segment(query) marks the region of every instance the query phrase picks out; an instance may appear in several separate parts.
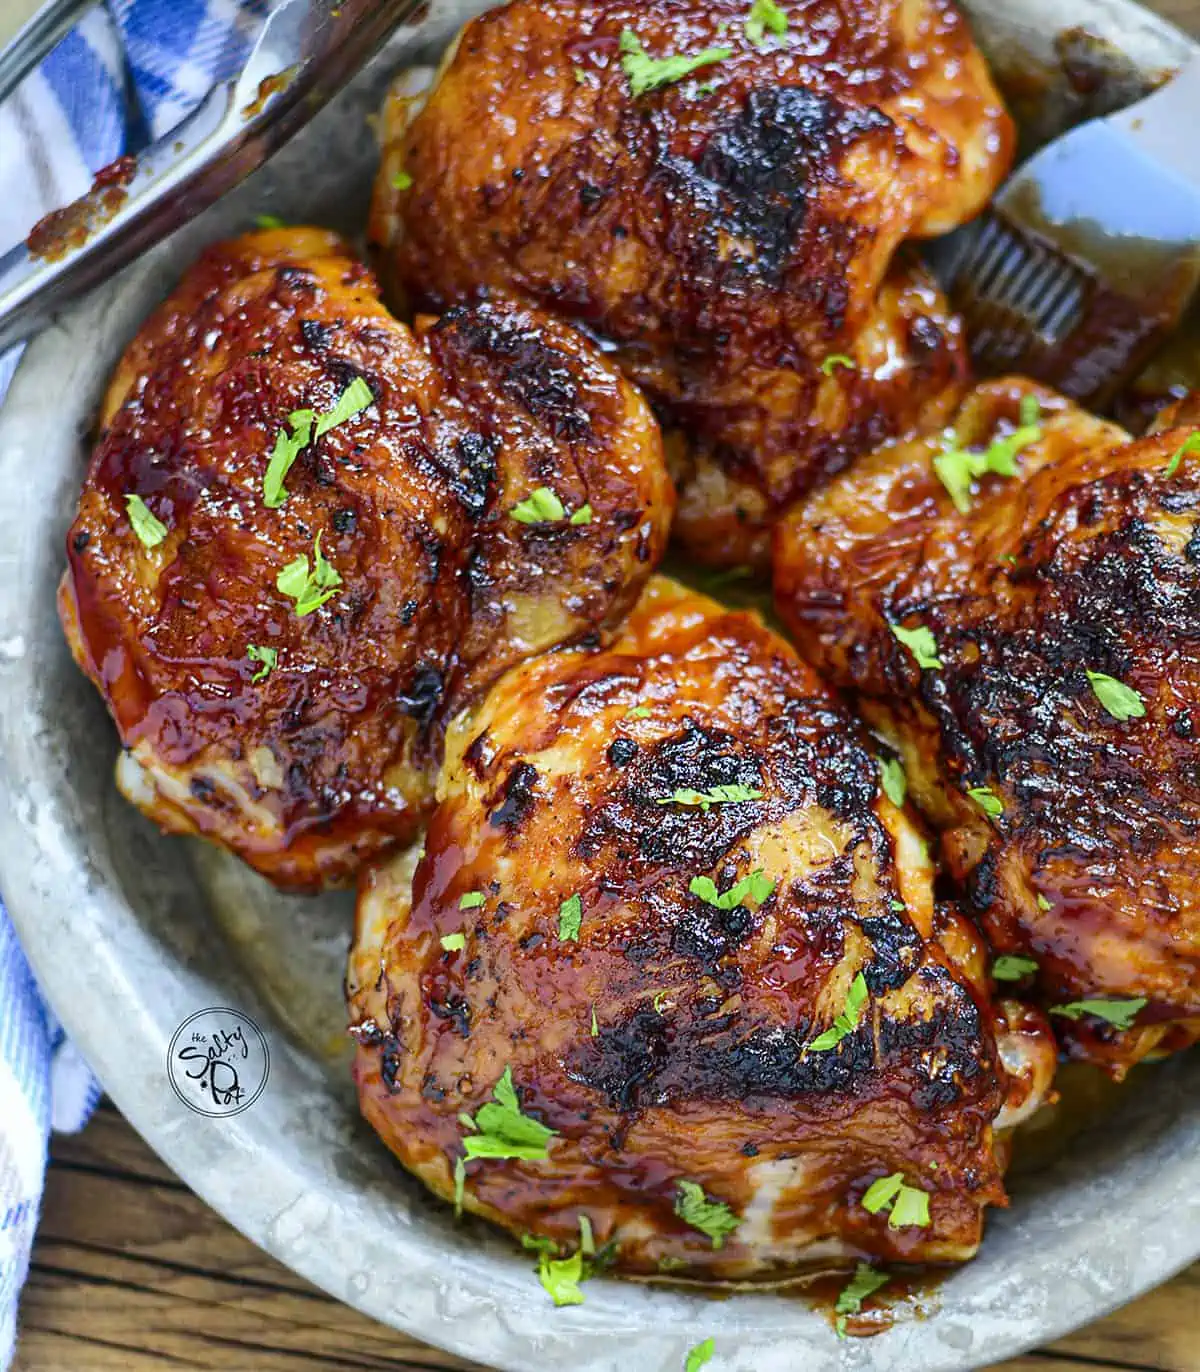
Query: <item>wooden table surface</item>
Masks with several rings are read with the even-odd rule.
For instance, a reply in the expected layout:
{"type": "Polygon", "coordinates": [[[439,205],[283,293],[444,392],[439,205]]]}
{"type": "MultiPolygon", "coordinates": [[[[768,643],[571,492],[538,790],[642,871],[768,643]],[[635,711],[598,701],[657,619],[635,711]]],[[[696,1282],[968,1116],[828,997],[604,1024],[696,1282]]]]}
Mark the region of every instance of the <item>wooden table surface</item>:
{"type": "MultiPolygon", "coordinates": [[[[24,1299],[15,1372],[149,1372],[175,1368],[253,1372],[358,1372],[374,1369],[467,1369],[470,1365],[375,1323],[319,1292],[238,1234],[184,1186],[140,1140],[112,1107],[105,1103],[82,1135],[55,1140],[42,1221],[24,1299]]],[[[1070,1372],[1074,1369],[1126,1369],[1130,1372],[1200,1372],[1200,1263],[1157,1291],[1063,1341],[1001,1366],[1004,1372],[1070,1372]]],[[[1200,37],[1200,0],[1144,0],[1151,7],[1200,37]]]]}

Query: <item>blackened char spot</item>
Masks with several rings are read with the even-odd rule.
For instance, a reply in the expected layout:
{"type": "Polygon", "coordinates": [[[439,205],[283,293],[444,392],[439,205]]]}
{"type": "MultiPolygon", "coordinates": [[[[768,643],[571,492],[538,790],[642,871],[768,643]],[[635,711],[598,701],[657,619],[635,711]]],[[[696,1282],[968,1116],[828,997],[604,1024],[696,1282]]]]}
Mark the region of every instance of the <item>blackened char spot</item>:
{"type": "Polygon", "coordinates": [[[501,440],[494,436],[488,437],[472,432],[461,437],[455,445],[460,464],[451,479],[451,489],[466,512],[475,520],[482,515],[487,506],[489,488],[495,476],[497,457],[502,445],[501,440]]]}
{"type": "Polygon", "coordinates": [[[429,724],[442,698],[444,687],[443,675],[439,669],[429,664],[420,664],[415,669],[404,690],[398,697],[398,702],[406,714],[415,719],[423,728],[429,724]]]}
{"type": "Polygon", "coordinates": [[[668,167],[685,182],[692,199],[708,204],[710,233],[729,234],[754,245],[753,271],[765,280],[778,280],[789,263],[808,215],[810,198],[819,179],[828,177],[844,149],[862,135],[891,127],[891,121],[877,109],[846,106],[798,86],[779,86],[754,89],[731,125],[715,133],[695,166],[682,158],[669,158],[668,167]]]}
{"type": "Polygon", "coordinates": [[[487,303],[448,310],[433,331],[454,330],[457,345],[485,360],[492,385],[498,384],[503,393],[522,407],[558,439],[581,440],[590,433],[591,423],[578,380],[565,355],[549,346],[543,334],[525,314],[487,303]]]}
{"type": "Polygon", "coordinates": [[[627,765],[637,756],[638,746],[635,741],[627,737],[622,736],[614,740],[610,745],[607,751],[608,760],[616,767],[623,767],[627,765]]]}
{"type": "Polygon", "coordinates": [[[301,336],[306,345],[318,353],[323,353],[328,350],[332,332],[329,326],[316,319],[302,318],[299,323],[301,336]]]}
{"type": "Polygon", "coordinates": [[[526,761],[516,765],[510,772],[503,786],[503,802],[489,817],[491,825],[497,828],[514,828],[521,824],[533,801],[538,775],[536,768],[526,761]]]}

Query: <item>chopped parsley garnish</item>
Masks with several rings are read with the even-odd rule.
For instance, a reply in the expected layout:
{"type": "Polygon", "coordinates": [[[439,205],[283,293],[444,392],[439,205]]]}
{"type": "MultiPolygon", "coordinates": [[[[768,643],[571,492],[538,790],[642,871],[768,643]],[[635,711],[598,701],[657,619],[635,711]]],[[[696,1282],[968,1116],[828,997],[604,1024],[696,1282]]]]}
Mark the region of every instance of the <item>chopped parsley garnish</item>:
{"type": "Polygon", "coordinates": [[[538,1160],[548,1158],[547,1143],[557,1132],[538,1121],[522,1114],[512,1079],[511,1067],[507,1067],[493,1089],[493,1100],[481,1106],[471,1122],[476,1132],[468,1135],[462,1142],[467,1159],[481,1158],[538,1160]]]}
{"type": "Polygon", "coordinates": [[[892,910],[898,912],[902,912],[908,908],[902,900],[892,898],[889,903],[892,910]]]}
{"type": "Polygon", "coordinates": [[[687,1354],[684,1372],[698,1372],[711,1361],[715,1350],[714,1338],[710,1337],[692,1347],[687,1354]]]}
{"type": "Polygon", "coordinates": [[[652,1007],[655,1012],[659,1014],[663,1014],[663,1007],[668,993],[665,989],[661,989],[655,993],[652,1002],[652,1007]]]}
{"type": "Polygon", "coordinates": [[[1002,955],[997,957],[992,966],[992,977],[998,981],[1017,981],[1036,972],[1039,964],[1033,959],[1018,955],[1002,955]]]}
{"type": "Polygon", "coordinates": [[[687,788],[678,789],[668,796],[656,798],[656,803],[661,805],[672,804],[699,807],[705,814],[714,804],[743,802],[761,799],[763,793],[759,789],[737,784],[716,785],[703,792],[687,788]]]}
{"type": "Polygon", "coordinates": [[[559,909],[559,917],[558,936],[560,941],[577,941],[580,932],[582,915],[582,904],[581,897],[576,892],[561,903],[559,909]]]}
{"type": "Polygon", "coordinates": [[[777,884],[774,880],[766,877],[761,869],[757,869],[723,893],[719,893],[715,883],[707,876],[692,877],[689,886],[690,893],[720,910],[731,910],[750,900],[760,905],[772,895],[777,884]]]}
{"type": "Polygon", "coordinates": [[[576,65],[573,69],[574,78],[577,84],[585,84],[588,80],[588,74],[586,70],[576,65]]]}
{"type": "Polygon", "coordinates": [[[591,1008],[591,1016],[590,1035],[597,1038],[599,1034],[599,1028],[594,1004],[591,1008]]]}
{"type": "MultiPolygon", "coordinates": [[[[560,522],[568,518],[567,512],[559,496],[548,487],[539,487],[528,497],[511,508],[509,512],[512,518],[518,522],[528,525],[560,522]]],[[[568,522],[573,525],[581,525],[591,523],[593,512],[590,503],[586,503],[569,516],[568,522]]]]}
{"type": "Polygon", "coordinates": [[[163,542],[167,535],[167,527],[151,513],[142,497],[135,494],[125,496],[126,506],[130,523],[135,534],[144,547],[151,549],[163,542]]]}
{"type": "Polygon", "coordinates": [[[566,1258],[557,1259],[544,1252],[539,1255],[538,1270],[539,1280],[557,1307],[583,1304],[584,1296],[578,1285],[585,1275],[583,1254],[581,1250],[566,1258]]]}
{"type": "Polygon", "coordinates": [[[1050,1007],[1050,1013],[1076,1021],[1086,1014],[1103,1020],[1120,1030],[1127,1030],[1132,1026],[1137,1014],[1148,1004],[1145,997],[1122,1000],[1087,999],[1060,1006],[1050,1007]]]}
{"type": "Polygon", "coordinates": [[[263,480],[263,501],[267,507],[273,509],[281,507],[287,499],[289,494],[284,485],[284,480],[299,454],[310,441],[315,415],[311,409],[293,411],[288,417],[288,423],[292,430],[290,434],[281,428],[277,434],[275,443],[263,480]]]}
{"type": "Polygon", "coordinates": [[[1036,902],[1039,909],[1043,911],[1049,911],[1051,908],[1051,903],[1042,893],[1037,893],[1036,902]]]}
{"type": "Polygon", "coordinates": [[[989,818],[996,818],[1004,813],[1004,803],[988,786],[969,788],[966,794],[989,818]]]}
{"type": "Polygon", "coordinates": [[[710,1237],[713,1249],[720,1249],[728,1236],[738,1228],[741,1222],[725,1203],[708,1200],[701,1185],[691,1181],[683,1180],[678,1183],[678,1195],[675,1206],[675,1212],[686,1224],[710,1237]]]}
{"type": "Polygon", "coordinates": [[[652,711],[649,707],[642,705],[635,705],[625,712],[625,718],[634,719],[648,718],[652,715],[652,711]]]}
{"type": "Polygon", "coordinates": [[[656,59],[649,55],[637,35],[630,28],[624,28],[620,36],[621,66],[630,84],[630,91],[635,98],[664,86],[677,82],[699,68],[727,59],[734,51],[728,47],[710,47],[695,55],[675,55],[656,59]]]}
{"type": "Polygon", "coordinates": [[[290,495],[284,485],[284,480],[299,454],[307,445],[368,407],[375,401],[369,384],[361,377],[355,377],[338,398],[330,409],[319,414],[308,408],[293,411],[286,418],[291,434],[282,429],[277,433],[274,447],[263,480],[263,501],[268,508],[280,508],[290,495]]]}
{"type": "Polygon", "coordinates": [[[824,359],[820,365],[820,371],[827,377],[831,376],[839,366],[853,371],[857,369],[853,358],[844,354],[831,354],[824,359]]]}
{"type": "Polygon", "coordinates": [[[748,40],[757,46],[765,44],[767,31],[779,37],[787,33],[788,20],[784,11],[772,0],[755,0],[744,25],[745,34],[748,40]]]}
{"type": "Polygon", "coordinates": [[[859,1263],[852,1279],[839,1295],[835,1304],[836,1326],[839,1337],[845,1337],[847,1316],[860,1313],[864,1301],[892,1280],[886,1273],[879,1271],[864,1263],[859,1263]]]}
{"type": "Polygon", "coordinates": [[[251,644],[247,649],[247,657],[249,661],[261,663],[260,668],[251,676],[251,683],[256,684],[266,678],[277,665],[278,649],[251,644]]]}
{"type": "Polygon", "coordinates": [[[890,1209],[889,1228],[915,1227],[929,1227],[929,1194],[921,1189],[907,1184],[902,1173],[898,1172],[874,1181],[864,1194],[861,1203],[868,1213],[875,1214],[890,1209]]]}
{"type": "Polygon", "coordinates": [[[586,1257],[594,1257],[596,1252],[593,1228],[589,1216],[581,1213],[578,1217],[578,1222],[580,1233],[580,1243],[579,1252],[586,1257]]]}
{"type": "Polygon", "coordinates": [[[1174,453],[1164,469],[1163,475],[1169,478],[1175,475],[1185,455],[1195,452],[1200,450],[1200,430],[1191,434],[1174,453]]]}
{"type": "Polygon", "coordinates": [[[1137,691],[1109,675],[1088,670],[1086,674],[1095,695],[1108,714],[1119,722],[1124,722],[1132,718],[1140,718],[1146,714],[1143,698],[1137,691]]]}
{"type": "Polygon", "coordinates": [[[1041,406],[1037,395],[1027,394],[1021,397],[1019,408],[1020,426],[1029,427],[1036,425],[1041,417],[1041,406]]]}
{"type": "Polygon", "coordinates": [[[275,230],[285,228],[285,221],[274,215],[264,213],[256,216],[254,222],[257,228],[261,230],[275,230]]]}
{"type": "Polygon", "coordinates": [[[277,575],[276,586],[281,593],[295,600],[295,614],[302,617],[314,611],[333,597],[342,582],[341,576],[325,558],[321,551],[321,533],[317,533],[314,544],[314,565],[310,574],[308,557],[302,554],[282,569],[277,575]]]}
{"type": "Polygon", "coordinates": [[[995,439],[983,452],[975,452],[952,446],[933,456],[933,468],[959,512],[965,514],[970,510],[972,482],[987,473],[1007,477],[1017,476],[1016,458],[1022,451],[1043,437],[1043,431],[1038,424],[1025,422],[1024,415],[1028,413],[1022,401],[1022,424],[1008,436],[995,439]]]}
{"type": "Polygon", "coordinates": [[[836,1017],[832,1025],[824,1031],[809,1045],[805,1051],[821,1052],[831,1050],[858,1027],[869,993],[864,974],[859,972],[851,984],[843,1010],[836,1017]]]}
{"type": "Polygon", "coordinates": [[[391,187],[396,190],[401,191],[405,191],[411,188],[413,184],[413,177],[405,170],[401,169],[394,173],[391,178],[391,187]]]}
{"type": "Polygon", "coordinates": [[[465,947],[465,934],[461,932],[444,935],[440,940],[441,947],[446,951],[450,952],[463,950],[465,947]]]}
{"type": "Polygon", "coordinates": [[[464,910],[482,907],[486,902],[486,896],[484,892],[477,890],[465,893],[459,898],[458,907],[460,910],[464,910]]]}
{"type": "Polygon", "coordinates": [[[880,759],[879,763],[883,791],[891,802],[898,807],[903,806],[907,791],[907,779],[903,764],[897,759],[880,759]]]}
{"type": "Polygon", "coordinates": [[[924,626],[909,629],[896,624],[889,624],[893,634],[899,642],[911,652],[919,668],[923,670],[943,668],[944,664],[938,655],[938,646],[931,630],[924,626]]]}

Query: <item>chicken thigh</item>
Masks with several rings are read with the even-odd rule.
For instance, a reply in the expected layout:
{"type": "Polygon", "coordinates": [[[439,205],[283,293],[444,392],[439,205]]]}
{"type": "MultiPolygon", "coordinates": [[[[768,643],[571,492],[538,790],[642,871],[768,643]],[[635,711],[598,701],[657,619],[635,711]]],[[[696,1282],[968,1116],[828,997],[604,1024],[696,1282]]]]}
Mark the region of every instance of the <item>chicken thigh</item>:
{"type": "Polygon", "coordinates": [[[853,721],[787,645],[754,615],[732,612],[665,579],[654,579],[611,648],[558,651],[513,669],[454,728],[424,848],[364,872],[348,984],[361,1108],[392,1151],[436,1192],[515,1231],[571,1248],[583,1229],[625,1272],[761,1278],[827,1259],[963,1260],[978,1247],[985,1205],[1004,1204],[1002,1130],[1042,1101],[1054,1069],[1053,1038],[1036,1012],[992,1003],[979,936],[953,909],[935,905],[927,848],[910,818],[881,791],[878,763],[853,721]]]}
{"type": "Polygon", "coordinates": [[[1013,129],[966,26],[950,0],[804,0],[767,10],[767,22],[743,0],[673,0],[650,7],[631,0],[511,0],[468,23],[423,102],[406,79],[387,105],[372,228],[398,296],[419,310],[504,294],[554,310],[600,336],[661,412],[682,497],[677,531],[691,556],[709,564],[769,563],[769,524],[789,501],[888,437],[946,423],[965,386],[965,352],[959,324],[930,278],[898,249],[905,240],[944,233],[982,208],[1009,166],[1013,129]]]}
{"type": "Polygon", "coordinates": [[[1200,860],[1200,523],[1200,433],[1178,419],[1140,442],[1033,384],[1009,378],[977,388],[950,433],[882,448],[792,514],[776,531],[777,606],[802,651],[831,682],[852,692],[861,714],[900,756],[916,803],[939,830],[946,863],[999,955],[995,973],[1034,985],[1069,1053],[1120,1074],[1139,1059],[1185,1046],[1200,1035],[1200,910],[1191,867],[1200,860]]]}
{"type": "Polygon", "coordinates": [[[371,276],[333,235],[314,229],[260,232],[210,249],[129,347],[103,406],[102,429],[71,531],[59,609],[76,658],[106,698],[125,749],[117,771],[123,791],[166,829],[203,834],[228,846],[280,885],[309,888],[348,877],[364,858],[410,838],[431,801],[443,720],[521,656],[609,628],[625,614],[665,546],[673,499],[655,421],[636,391],[591,345],[563,324],[510,303],[461,308],[412,332],[385,312],[371,276]]]}

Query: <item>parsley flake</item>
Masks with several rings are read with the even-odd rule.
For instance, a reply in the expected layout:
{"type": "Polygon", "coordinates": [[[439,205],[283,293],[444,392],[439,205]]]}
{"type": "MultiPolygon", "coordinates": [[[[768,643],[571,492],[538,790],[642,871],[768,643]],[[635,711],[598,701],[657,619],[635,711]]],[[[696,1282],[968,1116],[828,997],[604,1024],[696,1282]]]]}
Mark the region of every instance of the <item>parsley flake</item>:
{"type": "Polygon", "coordinates": [[[1051,908],[1051,903],[1042,893],[1037,893],[1036,902],[1039,909],[1043,911],[1049,911],[1051,908]]]}
{"type": "Polygon", "coordinates": [[[167,535],[167,527],[153,515],[140,495],[132,494],[125,497],[126,506],[129,520],[135,534],[144,547],[151,549],[163,542],[167,535]]]}
{"type": "Polygon", "coordinates": [[[1125,722],[1131,718],[1140,718],[1146,714],[1143,698],[1137,691],[1109,675],[1088,670],[1086,674],[1095,695],[1108,714],[1119,722],[1125,722]]]}
{"type": "Polygon", "coordinates": [[[852,1279],[839,1295],[835,1304],[835,1313],[838,1317],[836,1325],[838,1336],[845,1338],[847,1316],[860,1313],[863,1302],[888,1283],[891,1279],[888,1274],[877,1270],[864,1263],[859,1263],[852,1279]]]}
{"type": "Polygon", "coordinates": [[[278,649],[251,644],[247,648],[247,657],[249,661],[261,663],[261,667],[251,676],[251,684],[256,684],[266,678],[277,665],[278,649]]]}
{"type": "Polygon", "coordinates": [[[594,1257],[596,1252],[593,1228],[589,1216],[582,1213],[578,1215],[578,1222],[580,1233],[580,1243],[579,1252],[586,1257],[594,1257]]]}
{"type": "Polygon", "coordinates": [[[763,793],[759,789],[737,784],[716,785],[703,792],[687,788],[679,788],[670,795],[656,798],[656,803],[662,805],[675,804],[698,807],[706,814],[712,805],[720,803],[735,803],[761,799],[763,793]]]}
{"type": "Polygon", "coordinates": [[[649,707],[642,705],[635,705],[625,712],[625,718],[634,719],[639,719],[648,718],[652,715],[652,711],[649,707]]]}
{"type": "Polygon", "coordinates": [[[455,1187],[454,1198],[455,1214],[457,1219],[462,1215],[466,1176],[464,1159],[460,1156],[456,1161],[454,1169],[454,1183],[455,1187]]]}
{"type": "Polygon", "coordinates": [[[722,1248],[726,1238],[738,1228],[741,1222],[724,1202],[708,1200],[701,1185],[688,1180],[681,1180],[678,1184],[678,1195],[675,1206],[675,1213],[688,1225],[709,1237],[714,1250],[722,1248]]]}
{"type": "Polygon", "coordinates": [[[989,473],[1005,477],[1017,476],[1016,456],[1043,437],[1043,431],[1037,424],[1024,422],[1024,401],[1023,406],[1023,423],[1008,436],[997,438],[981,453],[951,446],[934,456],[933,467],[959,513],[966,514],[970,509],[972,484],[975,479],[989,473]]]}
{"type": "Polygon", "coordinates": [[[309,408],[292,411],[287,418],[290,433],[283,429],[278,432],[263,480],[263,502],[269,508],[280,508],[290,496],[284,485],[284,481],[299,454],[307,445],[368,407],[374,402],[374,395],[368,383],[361,377],[355,377],[338,398],[330,409],[319,414],[309,408]]]}
{"type": "Polygon", "coordinates": [[[911,652],[919,668],[923,670],[943,668],[944,664],[938,655],[938,646],[931,630],[924,626],[920,626],[910,629],[894,624],[889,624],[893,634],[899,642],[911,652]]]}
{"type": "Polygon", "coordinates": [[[282,569],[277,575],[276,586],[280,593],[295,600],[295,613],[302,618],[322,606],[336,594],[336,588],[342,584],[342,577],[325,558],[321,551],[321,533],[317,533],[314,545],[314,567],[310,574],[307,556],[302,554],[282,569]]]}
{"type": "Polygon", "coordinates": [[[774,880],[766,877],[762,869],[757,869],[723,893],[719,893],[713,880],[706,876],[692,877],[688,890],[706,903],[720,910],[730,911],[750,900],[760,905],[772,895],[777,884],[774,880]]]}
{"type": "Polygon", "coordinates": [[[968,797],[987,815],[991,818],[996,818],[1003,814],[1005,806],[1002,800],[987,786],[970,788],[967,792],[968,797]]]}
{"type": "Polygon", "coordinates": [[[1019,422],[1022,427],[1030,427],[1036,425],[1041,417],[1041,406],[1038,396],[1031,394],[1025,394],[1021,399],[1019,407],[1019,422]]]}
{"type": "Polygon", "coordinates": [[[907,790],[907,779],[903,765],[899,759],[879,759],[882,789],[889,800],[897,807],[904,806],[907,790]]]}
{"type": "Polygon", "coordinates": [[[511,1067],[507,1067],[493,1089],[493,1100],[481,1106],[471,1122],[478,1132],[469,1135],[462,1142],[467,1159],[483,1158],[540,1160],[548,1157],[547,1143],[558,1132],[522,1113],[513,1083],[511,1067]]]}
{"type": "MultiPolygon", "coordinates": [[[[538,487],[526,498],[511,508],[509,512],[512,518],[518,522],[529,525],[560,522],[568,518],[567,511],[558,495],[548,487],[538,487]]],[[[592,522],[593,514],[590,504],[586,503],[569,516],[569,523],[577,526],[592,522]]]]}
{"type": "Polygon", "coordinates": [[[1060,1006],[1050,1007],[1050,1013],[1077,1021],[1085,1014],[1104,1020],[1121,1031],[1131,1028],[1137,1015],[1148,1003],[1145,997],[1120,1000],[1087,999],[1060,1006]]]}
{"type": "Polygon", "coordinates": [[[559,909],[559,917],[558,936],[560,941],[577,941],[580,933],[582,913],[582,903],[581,898],[577,892],[561,902],[559,909]]]}
{"type": "Polygon", "coordinates": [[[285,221],[274,215],[264,213],[255,216],[254,222],[256,227],[260,230],[275,230],[285,228],[285,221]]]}
{"type": "Polygon", "coordinates": [[[394,173],[391,178],[391,186],[394,190],[401,191],[405,191],[411,188],[413,184],[413,179],[410,173],[402,169],[394,173]]]}
{"type": "Polygon", "coordinates": [[[599,1028],[594,1004],[591,1008],[591,1020],[590,1033],[591,1037],[598,1037],[599,1033],[599,1028]]]}
{"type": "Polygon", "coordinates": [[[586,84],[588,80],[588,74],[586,70],[576,65],[573,69],[574,78],[577,84],[586,84]]]}
{"type": "Polygon", "coordinates": [[[842,1012],[837,1015],[832,1025],[824,1031],[809,1045],[805,1051],[821,1052],[831,1050],[858,1027],[869,993],[864,974],[859,972],[851,984],[842,1012]]]}
{"type": "Polygon", "coordinates": [[[686,1355],[684,1372],[698,1372],[711,1361],[715,1350],[715,1344],[714,1339],[710,1337],[692,1347],[686,1355]]]}
{"type": "Polygon", "coordinates": [[[1162,474],[1168,478],[1172,477],[1176,474],[1185,455],[1195,452],[1200,450],[1200,431],[1195,431],[1182,443],[1172,456],[1162,474]]]}
{"type": "Polygon", "coordinates": [[[462,951],[465,947],[465,934],[461,932],[444,935],[440,940],[440,944],[443,950],[450,952],[455,951],[462,951]]]}
{"type": "Polygon", "coordinates": [[[652,998],[652,1008],[657,1014],[662,1014],[668,991],[664,989],[659,989],[652,998]]]}
{"type": "Polygon", "coordinates": [[[997,957],[992,966],[992,977],[998,981],[1017,981],[1036,972],[1039,964],[1033,959],[1018,955],[1002,955],[997,957]]]}
{"type": "Polygon", "coordinates": [[[772,0],[755,0],[744,24],[744,31],[747,39],[757,46],[764,46],[767,32],[779,36],[786,34],[788,27],[788,20],[784,11],[772,0]]]}
{"type": "Polygon", "coordinates": [[[825,377],[830,377],[839,366],[852,371],[857,371],[856,365],[853,358],[845,354],[831,354],[824,359],[820,365],[820,370],[825,377]]]}
{"type": "Polygon", "coordinates": [[[889,1209],[889,1228],[916,1227],[929,1227],[929,1194],[919,1188],[908,1185],[902,1173],[898,1172],[874,1181],[864,1194],[861,1203],[868,1213],[876,1214],[889,1209]]]}
{"type": "Polygon", "coordinates": [[[566,1258],[557,1260],[544,1251],[539,1255],[538,1274],[540,1283],[550,1296],[556,1307],[578,1305],[584,1303],[584,1296],[578,1284],[585,1278],[583,1252],[578,1251],[566,1258]]]}
{"type": "Polygon", "coordinates": [[[695,55],[675,55],[662,58],[652,58],[646,51],[640,39],[630,28],[624,28],[620,36],[621,66],[629,82],[631,94],[636,98],[649,92],[679,81],[701,67],[722,61],[732,56],[733,50],[728,47],[710,47],[695,55]]]}
{"type": "Polygon", "coordinates": [[[459,898],[458,907],[461,910],[465,910],[482,907],[486,902],[486,896],[484,892],[477,890],[465,893],[459,898]]]}

